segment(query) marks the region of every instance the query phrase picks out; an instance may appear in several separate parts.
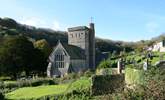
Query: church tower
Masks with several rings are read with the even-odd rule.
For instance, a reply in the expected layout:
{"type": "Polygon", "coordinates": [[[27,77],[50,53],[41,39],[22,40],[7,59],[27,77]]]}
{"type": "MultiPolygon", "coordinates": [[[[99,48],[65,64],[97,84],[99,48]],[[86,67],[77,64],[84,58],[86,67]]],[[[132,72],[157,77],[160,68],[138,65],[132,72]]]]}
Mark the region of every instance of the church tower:
{"type": "Polygon", "coordinates": [[[90,64],[89,66],[93,68],[91,69],[95,69],[95,32],[94,23],[90,23],[89,27],[90,26],[89,40],[89,63],[90,61],[89,65],[90,64]]]}
{"type": "Polygon", "coordinates": [[[95,32],[94,23],[90,23],[89,26],[89,27],[84,26],[80,26],[76,27],[68,28],[68,44],[73,45],[79,47],[85,51],[86,61],[86,66],[91,69],[95,69],[95,32]]]}

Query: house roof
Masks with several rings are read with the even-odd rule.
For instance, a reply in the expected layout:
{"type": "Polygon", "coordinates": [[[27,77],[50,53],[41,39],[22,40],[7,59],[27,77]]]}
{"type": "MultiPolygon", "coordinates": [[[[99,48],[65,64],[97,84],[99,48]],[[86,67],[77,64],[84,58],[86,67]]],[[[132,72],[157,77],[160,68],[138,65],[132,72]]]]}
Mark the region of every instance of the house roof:
{"type": "Polygon", "coordinates": [[[79,47],[73,45],[63,44],[62,44],[65,49],[69,55],[71,59],[85,59],[85,51],[79,47]]]}

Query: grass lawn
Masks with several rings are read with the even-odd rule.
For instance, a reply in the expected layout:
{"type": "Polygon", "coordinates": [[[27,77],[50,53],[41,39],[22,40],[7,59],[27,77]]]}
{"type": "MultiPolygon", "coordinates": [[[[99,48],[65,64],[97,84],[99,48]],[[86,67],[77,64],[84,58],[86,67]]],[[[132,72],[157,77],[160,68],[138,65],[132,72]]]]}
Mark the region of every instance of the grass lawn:
{"type": "Polygon", "coordinates": [[[68,84],[62,84],[60,85],[53,85],[45,86],[31,87],[27,87],[18,89],[10,93],[9,93],[6,95],[7,99],[13,99],[11,100],[20,99],[24,99],[29,98],[27,99],[33,98],[37,98],[48,95],[61,94],[65,92],[68,86],[68,84]]]}
{"type": "Polygon", "coordinates": [[[65,84],[55,85],[42,86],[34,87],[26,87],[18,89],[12,92],[8,93],[5,95],[7,99],[15,100],[22,99],[29,99],[34,98],[36,99],[44,96],[51,95],[57,95],[66,93],[70,92],[74,90],[81,90],[88,89],[90,86],[91,80],[88,78],[82,78],[72,83],[65,84]]]}

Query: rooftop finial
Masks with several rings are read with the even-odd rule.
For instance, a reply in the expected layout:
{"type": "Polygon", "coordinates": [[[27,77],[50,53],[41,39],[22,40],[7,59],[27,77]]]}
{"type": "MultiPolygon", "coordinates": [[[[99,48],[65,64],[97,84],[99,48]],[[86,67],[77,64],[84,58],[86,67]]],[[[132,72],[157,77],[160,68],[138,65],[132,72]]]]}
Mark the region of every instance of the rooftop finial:
{"type": "Polygon", "coordinates": [[[91,23],[93,23],[93,17],[91,17],[91,23]]]}

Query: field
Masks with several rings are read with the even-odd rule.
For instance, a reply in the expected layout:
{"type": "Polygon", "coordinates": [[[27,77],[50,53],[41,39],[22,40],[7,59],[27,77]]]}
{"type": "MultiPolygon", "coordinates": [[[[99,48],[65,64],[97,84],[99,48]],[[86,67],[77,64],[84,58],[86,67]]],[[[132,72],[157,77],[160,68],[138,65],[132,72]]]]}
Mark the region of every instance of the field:
{"type": "Polygon", "coordinates": [[[71,83],[56,85],[41,86],[35,87],[26,87],[18,89],[12,92],[6,94],[6,98],[11,100],[24,99],[33,99],[31,98],[35,99],[46,96],[56,95],[60,95],[72,92],[74,90],[80,91],[81,93],[81,91],[89,88],[91,84],[91,80],[88,78],[82,78],[78,80],[72,83],[71,83]]]}

